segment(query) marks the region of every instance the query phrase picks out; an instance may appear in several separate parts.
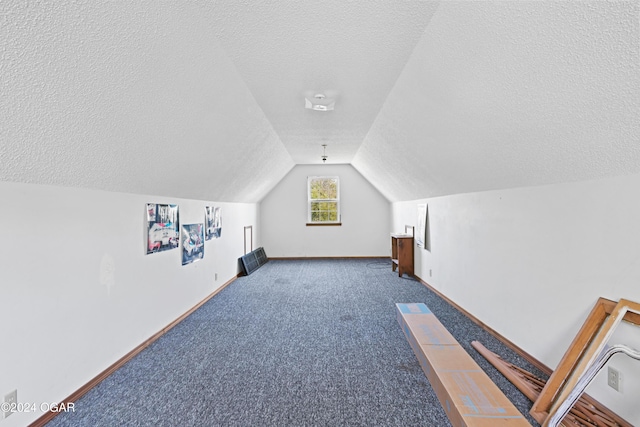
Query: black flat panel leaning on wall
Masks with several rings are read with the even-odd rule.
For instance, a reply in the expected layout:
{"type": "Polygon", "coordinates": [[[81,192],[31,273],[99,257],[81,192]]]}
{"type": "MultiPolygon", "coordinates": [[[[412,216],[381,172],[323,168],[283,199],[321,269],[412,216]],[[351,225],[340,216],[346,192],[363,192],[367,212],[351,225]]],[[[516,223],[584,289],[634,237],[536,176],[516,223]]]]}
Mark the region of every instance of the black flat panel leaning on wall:
{"type": "Polygon", "coordinates": [[[240,259],[243,268],[243,272],[246,276],[250,274],[266,263],[268,259],[264,250],[262,247],[260,247],[251,252],[248,253],[242,257],[240,259]]]}
{"type": "Polygon", "coordinates": [[[266,254],[263,248],[261,247],[255,250],[257,259],[260,266],[264,264],[268,261],[266,254]]]}

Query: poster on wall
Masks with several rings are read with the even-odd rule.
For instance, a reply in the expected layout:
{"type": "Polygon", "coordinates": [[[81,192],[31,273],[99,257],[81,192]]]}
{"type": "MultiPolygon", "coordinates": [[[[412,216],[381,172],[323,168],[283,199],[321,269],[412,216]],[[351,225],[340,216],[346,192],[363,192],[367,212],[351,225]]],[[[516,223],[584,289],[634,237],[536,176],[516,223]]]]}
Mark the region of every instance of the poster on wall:
{"type": "Polygon", "coordinates": [[[417,246],[421,248],[425,248],[425,247],[427,208],[427,204],[419,204],[417,207],[417,224],[415,230],[416,234],[415,235],[417,246]]]}
{"type": "Polygon", "coordinates": [[[152,204],[148,203],[146,206],[147,232],[146,241],[146,253],[148,254],[177,248],[179,244],[179,220],[178,205],[168,204],[152,204]]]}
{"type": "Polygon", "coordinates": [[[205,216],[206,236],[206,240],[210,240],[213,238],[219,238],[221,235],[221,207],[205,207],[205,216]]]}
{"type": "Polygon", "coordinates": [[[186,224],[181,227],[181,238],[183,250],[182,255],[182,266],[202,259],[204,255],[204,224],[200,223],[196,224],[186,224]]]}

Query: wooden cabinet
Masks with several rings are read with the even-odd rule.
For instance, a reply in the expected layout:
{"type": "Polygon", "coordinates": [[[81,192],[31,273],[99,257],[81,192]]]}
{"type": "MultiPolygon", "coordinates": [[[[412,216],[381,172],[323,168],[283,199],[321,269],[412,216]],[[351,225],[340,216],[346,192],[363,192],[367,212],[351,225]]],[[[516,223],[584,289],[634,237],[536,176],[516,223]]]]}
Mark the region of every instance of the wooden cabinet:
{"type": "Polygon", "coordinates": [[[392,256],[391,254],[392,262],[392,270],[394,271],[398,270],[399,278],[405,273],[410,276],[413,276],[414,272],[414,240],[412,235],[404,234],[391,234],[392,256]]]}

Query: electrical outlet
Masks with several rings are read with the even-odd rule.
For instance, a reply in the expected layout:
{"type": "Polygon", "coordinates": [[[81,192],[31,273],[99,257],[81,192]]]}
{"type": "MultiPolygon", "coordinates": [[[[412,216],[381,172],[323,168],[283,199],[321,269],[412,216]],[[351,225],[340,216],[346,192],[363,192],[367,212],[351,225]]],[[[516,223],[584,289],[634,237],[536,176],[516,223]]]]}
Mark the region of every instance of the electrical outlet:
{"type": "Polygon", "coordinates": [[[430,268],[429,272],[429,276],[432,277],[432,271],[430,268]]]}
{"type": "Polygon", "coordinates": [[[608,385],[615,390],[619,392],[621,392],[621,375],[619,371],[609,366],[608,369],[608,385]]]}
{"type": "Polygon", "coordinates": [[[218,275],[216,272],[214,275],[214,280],[217,281],[218,279],[218,275]]]}
{"type": "Polygon", "coordinates": [[[3,419],[8,417],[14,413],[10,410],[15,408],[17,404],[17,390],[13,390],[13,391],[5,395],[4,398],[3,403],[6,405],[3,405],[3,419]],[[5,410],[5,408],[7,409],[9,410],[5,410]]]}

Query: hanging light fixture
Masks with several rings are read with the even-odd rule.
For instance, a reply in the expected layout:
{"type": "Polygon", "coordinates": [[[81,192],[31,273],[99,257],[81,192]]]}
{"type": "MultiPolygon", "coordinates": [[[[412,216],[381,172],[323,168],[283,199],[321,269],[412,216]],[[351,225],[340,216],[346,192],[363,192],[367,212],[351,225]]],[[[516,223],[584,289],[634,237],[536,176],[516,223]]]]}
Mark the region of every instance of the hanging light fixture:
{"type": "Polygon", "coordinates": [[[321,158],[322,158],[323,163],[326,163],[327,158],[326,151],[327,144],[322,144],[323,148],[323,154],[321,158]]]}

